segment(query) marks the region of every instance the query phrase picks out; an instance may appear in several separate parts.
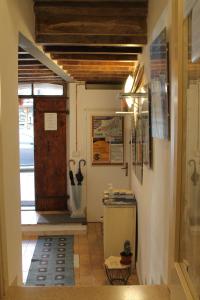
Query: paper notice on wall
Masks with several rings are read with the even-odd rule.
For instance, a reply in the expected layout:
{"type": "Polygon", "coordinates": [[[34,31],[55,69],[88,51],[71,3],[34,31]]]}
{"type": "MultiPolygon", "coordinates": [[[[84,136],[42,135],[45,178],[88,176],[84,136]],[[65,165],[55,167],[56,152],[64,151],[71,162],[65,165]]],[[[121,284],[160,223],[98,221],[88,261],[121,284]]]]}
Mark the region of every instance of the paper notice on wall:
{"type": "Polygon", "coordinates": [[[111,163],[123,163],[123,144],[111,144],[110,147],[110,155],[111,163]]]}
{"type": "Polygon", "coordinates": [[[57,129],[57,113],[45,113],[44,116],[44,127],[45,131],[56,131],[57,129]]]}
{"type": "Polygon", "coordinates": [[[184,13],[184,18],[185,18],[189,15],[197,0],[184,0],[184,8],[183,8],[184,10],[183,15],[184,13]]]}
{"type": "Polygon", "coordinates": [[[192,47],[191,52],[192,52],[191,56],[192,62],[196,62],[200,57],[200,16],[200,0],[198,0],[195,5],[192,12],[192,47]]]}

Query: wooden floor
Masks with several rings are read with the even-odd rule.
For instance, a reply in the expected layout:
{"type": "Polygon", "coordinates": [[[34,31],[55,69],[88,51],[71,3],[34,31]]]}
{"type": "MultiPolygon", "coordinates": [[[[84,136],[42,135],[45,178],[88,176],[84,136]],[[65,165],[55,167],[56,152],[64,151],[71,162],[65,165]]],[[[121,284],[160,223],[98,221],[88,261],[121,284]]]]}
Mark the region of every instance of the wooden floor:
{"type": "MultiPolygon", "coordinates": [[[[101,224],[99,223],[89,223],[87,233],[86,235],[81,234],[74,237],[74,252],[76,258],[75,269],[75,286],[100,286],[109,284],[106,275],[104,268],[103,245],[103,240],[101,224]],[[79,258],[79,262],[77,262],[77,258],[79,258]]],[[[23,272],[23,280],[25,283],[28,272],[30,266],[30,262],[33,254],[36,242],[37,236],[30,235],[28,238],[26,234],[26,240],[22,241],[23,272]]],[[[128,284],[131,285],[137,285],[139,284],[137,276],[133,271],[133,274],[130,276],[128,284]]]]}

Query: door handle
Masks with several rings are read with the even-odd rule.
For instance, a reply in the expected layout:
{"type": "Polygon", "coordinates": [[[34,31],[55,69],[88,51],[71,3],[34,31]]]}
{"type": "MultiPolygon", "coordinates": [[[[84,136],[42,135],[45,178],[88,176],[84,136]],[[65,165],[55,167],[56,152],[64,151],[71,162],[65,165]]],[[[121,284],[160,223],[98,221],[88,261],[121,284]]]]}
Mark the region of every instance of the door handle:
{"type": "Polygon", "coordinates": [[[120,168],[125,170],[125,176],[128,176],[128,162],[126,162],[123,168],[120,168]]]}

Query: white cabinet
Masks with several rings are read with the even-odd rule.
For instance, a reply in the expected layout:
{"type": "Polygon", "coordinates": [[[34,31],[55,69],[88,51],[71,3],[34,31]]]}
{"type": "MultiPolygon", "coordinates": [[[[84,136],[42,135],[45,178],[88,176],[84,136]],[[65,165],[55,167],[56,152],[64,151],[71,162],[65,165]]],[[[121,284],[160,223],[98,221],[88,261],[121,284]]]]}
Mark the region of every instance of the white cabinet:
{"type": "Polygon", "coordinates": [[[136,229],[136,205],[125,206],[121,205],[115,206],[109,206],[104,205],[104,217],[103,221],[104,243],[104,257],[105,259],[111,256],[120,256],[120,252],[123,251],[124,240],[129,240],[131,244],[131,248],[133,255],[133,267],[135,263],[135,251],[136,229]]]}

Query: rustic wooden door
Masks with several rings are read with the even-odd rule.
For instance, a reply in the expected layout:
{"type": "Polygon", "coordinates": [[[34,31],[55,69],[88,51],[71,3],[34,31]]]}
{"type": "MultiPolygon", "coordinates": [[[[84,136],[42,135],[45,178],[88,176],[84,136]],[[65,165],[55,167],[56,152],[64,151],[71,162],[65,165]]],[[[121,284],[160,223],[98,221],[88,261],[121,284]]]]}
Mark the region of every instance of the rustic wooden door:
{"type": "Polygon", "coordinates": [[[51,97],[36,97],[34,100],[34,137],[35,149],[34,153],[35,165],[35,192],[36,210],[39,211],[67,210],[67,202],[66,157],[66,99],[63,97],[51,97]]]}

